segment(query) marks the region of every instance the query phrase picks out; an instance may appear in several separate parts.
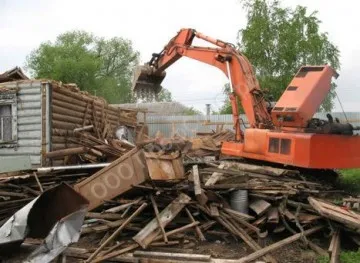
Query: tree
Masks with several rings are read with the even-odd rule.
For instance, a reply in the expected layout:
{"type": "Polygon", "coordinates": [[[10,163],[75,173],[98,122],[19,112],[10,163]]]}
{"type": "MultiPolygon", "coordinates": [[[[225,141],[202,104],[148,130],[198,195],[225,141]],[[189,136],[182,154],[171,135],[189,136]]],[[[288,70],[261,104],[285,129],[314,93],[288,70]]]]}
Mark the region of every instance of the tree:
{"type": "MultiPolygon", "coordinates": [[[[328,39],[328,34],[320,31],[319,26],[321,22],[317,17],[317,12],[308,13],[306,7],[302,6],[298,6],[294,9],[281,7],[280,1],[274,0],[242,0],[243,5],[247,13],[247,23],[246,27],[238,32],[238,46],[242,53],[246,55],[254,67],[259,82],[262,89],[267,89],[270,93],[275,101],[277,101],[295,74],[302,65],[314,65],[329,64],[336,70],[340,70],[339,56],[340,56],[338,48],[328,39]]],[[[330,111],[333,107],[333,103],[334,93],[330,93],[321,106],[321,110],[330,111]]],[[[335,90],[335,84],[331,90],[335,90]]]]}
{"type": "Polygon", "coordinates": [[[188,107],[184,110],[183,115],[189,115],[187,116],[198,115],[203,115],[203,113],[199,110],[198,110],[192,106],[190,107],[188,107]]]}
{"type": "MultiPolygon", "coordinates": [[[[109,103],[119,103],[134,102],[135,100],[131,93],[132,70],[138,64],[139,58],[139,53],[134,50],[131,41],[118,37],[107,39],[101,38],[84,31],[71,31],[58,36],[55,42],[47,42],[43,43],[27,57],[26,66],[30,71],[33,77],[38,78],[47,78],[59,80],[65,83],[76,83],[83,90],[88,91],[93,94],[104,97],[109,103]]],[[[171,99],[171,94],[164,94],[162,99],[171,99]]]]}
{"type": "Polygon", "coordinates": [[[232,108],[229,97],[231,90],[230,92],[230,87],[229,83],[226,83],[223,88],[223,93],[226,95],[223,106],[221,107],[217,113],[220,114],[232,114],[232,108]]]}
{"type": "Polygon", "coordinates": [[[166,88],[162,88],[160,92],[154,97],[147,97],[142,99],[142,102],[171,102],[172,100],[172,96],[171,92],[167,89],[166,88]]]}
{"type": "MultiPolygon", "coordinates": [[[[230,101],[229,96],[231,92],[230,85],[229,83],[226,83],[223,88],[223,93],[226,95],[225,98],[223,106],[216,112],[213,113],[217,114],[232,114],[232,107],[230,101]]],[[[239,101],[238,100],[238,105],[239,113],[244,113],[243,109],[239,101]]]]}

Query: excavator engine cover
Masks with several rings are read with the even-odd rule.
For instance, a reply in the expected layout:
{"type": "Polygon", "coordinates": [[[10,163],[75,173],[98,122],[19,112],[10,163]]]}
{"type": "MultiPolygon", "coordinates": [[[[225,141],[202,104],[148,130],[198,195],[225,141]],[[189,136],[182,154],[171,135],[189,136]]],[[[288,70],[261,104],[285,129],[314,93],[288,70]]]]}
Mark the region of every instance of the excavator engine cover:
{"type": "Polygon", "coordinates": [[[333,76],[337,77],[337,72],[329,66],[325,65],[323,66],[304,66],[299,70],[276,104],[271,113],[274,125],[278,127],[284,126],[289,127],[303,128],[307,127],[309,121],[319,108],[331,88],[331,81],[333,76]]]}
{"type": "Polygon", "coordinates": [[[144,64],[146,65],[137,66],[134,71],[133,80],[132,92],[134,93],[137,98],[144,99],[150,99],[154,98],[158,95],[162,88],[161,83],[165,77],[166,73],[164,72],[159,74],[155,74],[154,70],[150,65],[144,64]]]}

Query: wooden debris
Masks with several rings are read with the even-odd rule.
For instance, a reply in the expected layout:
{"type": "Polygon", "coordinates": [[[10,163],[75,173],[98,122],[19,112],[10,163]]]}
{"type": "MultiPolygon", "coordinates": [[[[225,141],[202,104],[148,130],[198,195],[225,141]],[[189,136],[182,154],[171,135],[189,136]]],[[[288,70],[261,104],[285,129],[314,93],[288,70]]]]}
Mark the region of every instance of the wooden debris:
{"type": "Polygon", "coordinates": [[[238,260],[237,263],[242,263],[249,262],[253,261],[262,256],[273,251],[278,249],[299,239],[303,236],[307,236],[319,231],[324,227],[320,225],[305,231],[302,233],[295,234],[278,242],[277,242],[248,255],[238,260]]]}
{"type": "MultiPolygon", "coordinates": [[[[185,194],[181,193],[178,197],[165,208],[159,215],[161,223],[164,227],[174,219],[175,217],[184,207],[192,199],[185,194]]],[[[153,241],[155,237],[161,233],[158,222],[155,218],[145,226],[137,235],[133,237],[133,240],[137,242],[141,247],[145,248],[153,241]]]]}
{"type": "Polygon", "coordinates": [[[239,217],[245,220],[253,220],[256,219],[252,216],[236,211],[229,208],[224,208],[224,209],[226,212],[239,217]]]}
{"type": "MultiPolygon", "coordinates": [[[[223,173],[217,172],[213,172],[209,179],[206,181],[205,186],[209,186],[213,185],[218,181],[221,176],[223,176],[223,173]]],[[[218,167],[218,169],[223,169],[225,166],[224,162],[223,164],[222,162],[218,167]]]]}
{"type": "Polygon", "coordinates": [[[175,253],[158,252],[152,251],[136,251],[133,253],[134,257],[143,258],[150,258],[161,259],[174,260],[193,261],[210,262],[211,256],[212,255],[195,254],[175,253]]]}
{"type": "Polygon", "coordinates": [[[211,203],[210,206],[210,212],[211,216],[216,217],[220,215],[219,212],[218,207],[213,203],[211,203]]]}
{"type": "Polygon", "coordinates": [[[33,174],[35,178],[41,192],[43,192],[44,191],[42,186],[36,173],[37,172],[33,172],[33,174]]]}
{"type": "Polygon", "coordinates": [[[238,162],[223,162],[223,164],[230,168],[234,167],[242,171],[248,172],[274,176],[291,175],[295,175],[299,174],[299,170],[291,170],[278,168],[267,166],[263,166],[238,162]]]}
{"type": "Polygon", "coordinates": [[[184,179],[185,174],[182,159],[181,153],[178,151],[169,153],[159,152],[155,153],[151,152],[145,152],[145,157],[150,177],[154,180],[167,180],[184,179]]]}
{"type": "Polygon", "coordinates": [[[312,197],[308,198],[310,204],[317,212],[323,216],[343,224],[348,227],[353,228],[359,231],[360,231],[360,214],[358,214],[347,209],[342,208],[340,207],[312,197]]]}
{"type": "Polygon", "coordinates": [[[330,263],[339,263],[340,251],[340,233],[341,235],[340,229],[336,229],[333,234],[332,236],[330,245],[328,250],[330,257],[330,263]]]}
{"type": "Polygon", "coordinates": [[[127,252],[131,251],[139,247],[139,245],[137,244],[132,244],[122,249],[118,250],[115,251],[108,254],[103,255],[98,257],[91,261],[93,263],[103,262],[104,261],[109,259],[113,259],[113,258],[123,254],[127,252]]]}
{"type": "Polygon", "coordinates": [[[155,212],[155,216],[157,220],[157,222],[159,226],[164,239],[165,243],[169,243],[168,242],[167,236],[161,221],[160,219],[159,212],[156,202],[152,194],[150,194],[150,199],[153,206],[154,212],[155,212]]]}
{"type": "MultiPolygon", "coordinates": [[[[200,241],[206,241],[206,239],[201,230],[199,226],[195,226],[195,229],[200,241]]],[[[196,222],[188,208],[185,208],[185,210],[189,218],[192,223],[196,222]]]]}
{"type": "Polygon", "coordinates": [[[259,200],[255,200],[250,203],[249,208],[253,211],[259,216],[260,216],[264,214],[271,208],[271,204],[265,201],[265,200],[257,199],[259,200]]]}
{"type": "Polygon", "coordinates": [[[127,219],[123,222],[119,228],[114,232],[112,234],[91,256],[86,260],[86,262],[90,262],[102,249],[103,251],[103,248],[118,236],[120,232],[124,229],[127,224],[131,222],[131,220],[139,214],[141,213],[141,212],[147,205],[148,204],[144,203],[127,219]]]}
{"type": "Polygon", "coordinates": [[[192,170],[194,186],[194,190],[196,198],[201,205],[205,205],[207,203],[208,199],[204,192],[204,191],[201,187],[200,179],[199,175],[198,166],[196,165],[194,165],[192,170]]]}
{"type": "Polygon", "coordinates": [[[278,224],[279,222],[279,213],[277,208],[275,207],[271,207],[268,211],[267,215],[268,219],[267,222],[273,224],[278,224]]]}
{"type": "MultiPolygon", "coordinates": [[[[195,260],[189,256],[181,259],[180,255],[196,255],[197,248],[211,244],[214,237],[225,242],[216,242],[219,247],[235,241],[245,241],[238,246],[248,246],[254,252],[234,262],[247,262],[259,259],[265,262],[277,262],[269,253],[300,239],[304,245],[323,256],[329,252],[305,237],[323,228],[320,224],[326,219],[330,226],[339,227],[360,245],[360,239],[355,231],[360,230],[359,215],[353,212],[359,199],[351,197],[343,198],[344,207],[340,207],[319,199],[319,196],[330,196],[335,189],[314,177],[301,174],[297,171],[229,161],[219,161],[213,157],[219,153],[222,138],[227,136],[226,132],[206,135],[199,140],[194,140],[193,149],[186,153],[185,160],[181,165],[185,176],[189,175],[189,179],[167,177],[164,167],[159,165],[162,171],[153,171],[153,181],[148,177],[146,169],[149,165],[144,155],[150,156],[151,161],[154,165],[160,158],[170,164],[174,159],[171,153],[176,153],[176,159],[183,160],[182,146],[187,145],[185,138],[176,137],[169,140],[165,138],[147,139],[143,136],[141,144],[146,154],[132,158],[126,158],[137,150],[122,140],[110,138],[112,127],[101,124],[101,109],[96,116],[97,124],[87,123],[72,129],[71,144],[77,142],[75,146],[70,145],[69,149],[55,148],[49,155],[54,162],[65,156],[70,159],[76,155],[89,162],[97,163],[100,158],[114,158],[121,155],[120,160],[116,160],[101,173],[89,171],[62,171],[45,173],[36,178],[32,173],[14,173],[0,176],[0,220],[5,220],[40,193],[39,188],[45,190],[63,181],[76,186],[83,186],[88,182],[88,187],[82,192],[95,202],[90,209],[97,208],[87,213],[79,243],[63,252],[71,263],[73,258],[84,259],[88,262],[115,261],[136,262],[175,262],[195,260]],[[251,215],[247,215],[230,208],[229,201],[234,189],[249,190],[251,215]],[[293,235],[264,248],[264,236],[269,235],[278,239],[277,233],[293,235]],[[132,177],[128,176],[126,167],[133,167],[134,162],[137,166],[132,177]],[[150,248],[150,251],[130,253],[138,248],[150,248]],[[121,179],[117,180],[120,168],[126,172],[121,179]],[[143,209],[147,201],[151,201],[152,208],[143,209]],[[93,125],[90,131],[81,129],[87,125],[93,125]],[[156,150],[150,151],[154,146],[160,147],[156,150]]],[[[340,239],[334,233],[331,250],[332,258],[336,259],[340,248],[335,241],[340,239]]],[[[231,262],[231,260],[212,258],[218,254],[204,255],[214,262],[231,262]]]]}

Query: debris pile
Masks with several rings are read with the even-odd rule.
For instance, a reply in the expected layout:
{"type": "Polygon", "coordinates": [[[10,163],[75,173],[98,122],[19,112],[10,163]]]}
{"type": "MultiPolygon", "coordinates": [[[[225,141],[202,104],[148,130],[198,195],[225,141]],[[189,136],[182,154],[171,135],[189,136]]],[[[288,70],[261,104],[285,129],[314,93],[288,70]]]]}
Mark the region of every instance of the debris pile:
{"type": "MultiPolygon", "coordinates": [[[[154,259],[166,262],[251,262],[255,260],[261,260],[265,262],[284,262],[272,253],[298,240],[305,246],[313,250],[319,255],[337,258],[340,250],[340,235],[345,236],[360,246],[360,215],[349,209],[357,204],[359,199],[350,197],[335,189],[329,175],[307,174],[297,170],[271,167],[230,160],[210,161],[197,157],[196,165],[193,156],[186,155],[193,153],[185,140],[176,138],[170,148],[171,141],[153,142],[132,149],[103,169],[95,171],[91,170],[27,174],[2,176],[0,186],[0,213],[3,223],[15,212],[43,191],[65,181],[89,201],[88,211],[83,224],[79,241],[66,248],[61,254],[71,260],[85,260],[85,262],[148,262],[140,260],[154,259]],[[329,197],[338,199],[344,197],[344,207],[327,201],[329,197]],[[322,242],[318,242],[309,235],[321,236],[322,242]],[[236,244],[237,249],[232,251],[228,249],[231,244],[236,244]],[[325,238],[320,233],[325,234],[329,237],[325,238]],[[213,249],[220,246],[221,250],[213,249]]],[[[41,242],[36,239],[26,239],[22,247],[33,248],[41,242]]],[[[215,140],[229,134],[223,134],[205,138],[215,140]]],[[[201,153],[198,157],[210,155],[201,153]]],[[[208,150],[201,146],[198,150],[208,150]]],[[[216,156],[217,152],[211,151],[216,156]]]]}
{"type": "Polygon", "coordinates": [[[235,135],[232,131],[228,130],[225,130],[211,134],[199,134],[199,136],[194,138],[190,140],[192,144],[192,146],[191,151],[186,155],[193,157],[216,156],[217,158],[220,154],[221,144],[224,141],[228,141],[233,140],[235,139],[235,135]]]}

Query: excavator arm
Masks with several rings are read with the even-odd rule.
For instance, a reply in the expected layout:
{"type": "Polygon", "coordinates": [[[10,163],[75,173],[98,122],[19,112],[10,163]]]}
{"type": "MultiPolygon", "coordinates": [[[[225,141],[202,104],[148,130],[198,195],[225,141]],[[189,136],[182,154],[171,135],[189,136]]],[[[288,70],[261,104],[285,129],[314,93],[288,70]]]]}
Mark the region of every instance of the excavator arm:
{"type": "Polygon", "coordinates": [[[260,89],[251,65],[246,57],[235,49],[234,45],[204,35],[192,29],[183,29],[172,39],[159,54],[153,54],[152,59],[147,63],[136,70],[133,91],[138,94],[147,96],[151,93],[158,93],[161,89],[160,85],[165,76],[165,70],[183,56],[188,57],[213,66],[219,68],[229,79],[231,90],[230,99],[232,107],[233,121],[236,134],[236,140],[243,141],[243,135],[240,128],[239,117],[239,112],[237,100],[239,99],[243,109],[248,119],[251,128],[270,128],[273,126],[262,91],[260,89]],[[203,47],[191,46],[195,37],[207,41],[217,47],[203,47]]]}

